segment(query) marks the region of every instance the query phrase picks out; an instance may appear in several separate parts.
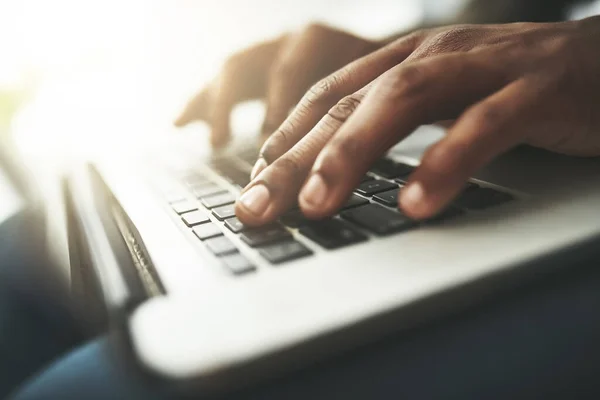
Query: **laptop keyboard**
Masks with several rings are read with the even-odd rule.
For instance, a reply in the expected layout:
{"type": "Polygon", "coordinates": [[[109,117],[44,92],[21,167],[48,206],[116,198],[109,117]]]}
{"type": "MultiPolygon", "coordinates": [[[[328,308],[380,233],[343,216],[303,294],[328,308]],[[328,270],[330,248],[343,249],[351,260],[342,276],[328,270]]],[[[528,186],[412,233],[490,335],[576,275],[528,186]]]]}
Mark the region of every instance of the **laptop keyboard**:
{"type": "Polygon", "coordinates": [[[257,157],[255,150],[211,161],[210,168],[230,183],[226,185],[218,179],[211,179],[209,174],[187,171],[181,179],[186,191],[169,191],[164,193],[171,208],[180,220],[183,228],[191,230],[204,247],[221,261],[224,268],[234,275],[242,275],[257,271],[257,267],[248,256],[252,252],[273,265],[280,265],[292,260],[310,256],[315,253],[304,243],[311,243],[324,249],[331,250],[358,244],[384,236],[398,234],[426,225],[437,224],[470,212],[476,212],[505,203],[514,199],[511,194],[484,186],[474,182],[469,182],[462,193],[446,210],[428,221],[414,221],[402,213],[397,207],[398,193],[415,167],[389,158],[383,158],[376,162],[348,200],[335,216],[321,221],[308,220],[297,207],[282,216],[278,222],[259,228],[247,228],[235,217],[234,204],[240,189],[249,183],[249,172],[257,157]],[[228,232],[238,237],[239,241],[232,241],[228,232]]]}

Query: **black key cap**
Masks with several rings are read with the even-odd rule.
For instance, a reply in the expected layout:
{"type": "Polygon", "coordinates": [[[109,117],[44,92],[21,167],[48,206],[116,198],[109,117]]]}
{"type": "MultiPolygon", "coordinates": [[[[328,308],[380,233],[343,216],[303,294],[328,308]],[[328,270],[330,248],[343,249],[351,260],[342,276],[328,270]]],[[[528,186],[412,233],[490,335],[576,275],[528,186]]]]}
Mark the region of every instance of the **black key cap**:
{"type": "Polygon", "coordinates": [[[223,220],[235,216],[235,206],[234,204],[230,204],[212,209],[212,212],[215,217],[222,221],[223,220]]]}
{"type": "Polygon", "coordinates": [[[356,190],[357,193],[367,196],[371,196],[377,193],[387,191],[399,187],[395,184],[387,181],[381,180],[374,180],[361,183],[356,190]]]}
{"type": "Polygon", "coordinates": [[[288,239],[292,237],[289,231],[279,225],[272,225],[261,228],[250,230],[245,232],[240,236],[241,240],[250,246],[255,247],[265,245],[271,243],[288,239]]]}
{"type": "Polygon", "coordinates": [[[193,195],[197,198],[201,198],[207,196],[216,194],[226,192],[226,190],[212,183],[210,183],[205,185],[195,186],[191,188],[193,195]]]}
{"type": "Polygon", "coordinates": [[[340,214],[343,218],[367,229],[378,235],[385,235],[406,230],[414,227],[417,223],[401,213],[390,210],[374,204],[371,204],[345,211],[340,214]]]}
{"type": "Polygon", "coordinates": [[[311,221],[304,216],[301,210],[298,209],[296,210],[289,211],[280,218],[280,222],[286,226],[293,228],[297,228],[311,221]]]}
{"type": "Polygon", "coordinates": [[[355,194],[352,194],[350,198],[347,201],[342,207],[341,210],[352,208],[369,203],[370,202],[366,199],[362,197],[355,194]]]}
{"type": "Polygon", "coordinates": [[[361,183],[375,179],[372,175],[367,174],[362,178],[361,183]]]}
{"type": "Polygon", "coordinates": [[[225,225],[228,229],[234,233],[238,233],[248,228],[241,223],[238,218],[234,217],[225,220],[225,225]]]}
{"type": "Polygon", "coordinates": [[[194,234],[201,240],[205,240],[211,238],[223,235],[219,227],[213,223],[209,222],[195,227],[193,229],[194,234]]]}
{"type": "Polygon", "coordinates": [[[455,205],[461,208],[469,210],[481,210],[490,207],[496,206],[507,202],[513,200],[513,196],[509,194],[488,188],[477,188],[479,189],[465,190],[454,202],[455,205]]]}
{"type": "Polygon", "coordinates": [[[295,241],[286,241],[259,248],[259,254],[273,264],[277,264],[307,256],[312,254],[312,251],[300,243],[295,241]]]}
{"type": "Polygon", "coordinates": [[[209,217],[203,212],[199,210],[194,211],[182,214],[181,217],[185,224],[189,227],[191,227],[208,222],[210,221],[209,217]]]}
{"type": "Polygon", "coordinates": [[[398,200],[399,190],[397,189],[392,189],[392,190],[380,193],[374,196],[373,199],[378,202],[387,206],[397,208],[398,206],[398,200]]]}
{"type": "Polygon", "coordinates": [[[222,193],[203,197],[200,199],[202,204],[207,208],[212,208],[220,206],[234,203],[236,198],[234,194],[227,192],[222,193]]]}
{"type": "Polygon", "coordinates": [[[214,254],[218,256],[226,254],[234,253],[238,251],[234,244],[231,240],[224,236],[215,237],[210,239],[205,240],[204,242],[208,249],[214,254]]]}
{"type": "Polygon", "coordinates": [[[368,239],[368,237],[348,224],[340,220],[334,219],[327,219],[320,221],[314,221],[300,228],[300,233],[324,247],[328,249],[333,249],[364,241],[368,239]]]}
{"type": "Polygon", "coordinates": [[[471,182],[470,181],[466,183],[465,191],[469,191],[471,190],[480,188],[480,187],[477,183],[471,182]]]}
{"type": "Polygon", "coordinates": [[[435,224],[440,223],[459,216],[464,214],[466,212],[461,209],[451,206],[439,213],[435,216],[423,221],[424,224],[435,224]]]}
{"type": "Polygon", "coordinates": [[[250,182],[250,172],[242,168],[236,164],[233,160],[227,159],[223,159],[221,160],[216,160],[211,163],[211,165],[218,173],[224,177],[229,181],[234,184],[244,187],[250,182]]]}
{"type": "Polygon", "coordinates": [[[226,268],[232,273],[236,275],[239,275],[254,271],[257,269],[247,258],[237,252],[236,254],[226,255],[221,258],[226,268]]]}
{"type": "Polygon", "coordinates": [[[188,212],[193,211],[198,209],[196,205],[190,201],[184,200],[183,201],[179,201],[171,204],[171,206],[176,213],[181,214],[188,212]]]}
{"type": "Polygon", "coordinates": [[[392,178],[403,177],[409,175],[415,168],[412,166],[394,161],[388,158],[383,158],[374,163],[371,169],[371,171],[383,177],[388,178],[392,178]]]}

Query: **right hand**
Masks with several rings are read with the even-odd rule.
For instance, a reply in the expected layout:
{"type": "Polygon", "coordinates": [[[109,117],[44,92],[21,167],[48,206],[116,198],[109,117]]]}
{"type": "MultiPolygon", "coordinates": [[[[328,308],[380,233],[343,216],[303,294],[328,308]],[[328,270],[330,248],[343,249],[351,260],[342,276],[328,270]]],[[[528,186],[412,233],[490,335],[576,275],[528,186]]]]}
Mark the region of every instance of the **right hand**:
{"type": "Polygon", "coordinates": [[[382,44],[364,39],[323,25],[313,24],[296,34],[288,34],[269,42],[262,43],[233,55],[226,61],[218,77],[191,99],[186,108],[175,122],[176,126],[184,126],[195,120],[204,120],[212,126],[211,143],[216,147],[222,146],[228,141],[230,134],[229,119],[232,108],[238,103],[253,99],[266,99],[267,109],[262,131],[263,135],[269,135],[278,128],[301,97],[314,83],[347,64],[379,48],[382,44]]]}

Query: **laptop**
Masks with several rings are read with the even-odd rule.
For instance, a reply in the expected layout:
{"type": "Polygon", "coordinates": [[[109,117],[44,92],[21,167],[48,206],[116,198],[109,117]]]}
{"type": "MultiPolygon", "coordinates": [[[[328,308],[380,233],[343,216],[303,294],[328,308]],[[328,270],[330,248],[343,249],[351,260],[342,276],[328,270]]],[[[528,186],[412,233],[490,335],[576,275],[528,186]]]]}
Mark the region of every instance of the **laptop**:
{"type": "Polygon", "coordinates": [[[233,202],[247,182],[258,153],[256,142],[241,138],[219,154],[209,154],[178,136],[154,151],[125,152],[125,156],[97,160],[70,177],[74,198],[88,232],[96,232],[92,251],[97,257],[95,268],[105,289],[104,299],[137,362],[153,374],[186,387],[198,387],[217,394],[266,381],[381,338],[401,332],[461,310],[568,265],[599,244],[600,159],[571,158],[523,146],[506,153],[471,178],[466,188],[442,215],[419,223],[406,218],[396,206],[396,196],[425,150],[445,133],[440,127],[423,126],[374,164],[343,208],[332,218],[318,222],[306,220],[298,210],[292,210],[268,227],[248,229],[234,217],[233,202]]]}

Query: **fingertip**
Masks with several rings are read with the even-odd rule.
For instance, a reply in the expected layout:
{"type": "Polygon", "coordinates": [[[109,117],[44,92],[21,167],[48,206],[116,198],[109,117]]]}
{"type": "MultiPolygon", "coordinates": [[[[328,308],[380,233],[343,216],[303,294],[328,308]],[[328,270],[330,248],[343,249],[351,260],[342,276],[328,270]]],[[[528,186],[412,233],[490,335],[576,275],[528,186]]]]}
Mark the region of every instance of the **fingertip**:
{"type": "Polygon", "coordinates": [[[431,201],[431,193],[427,192],[422,182],[416,181],[401,189],[399,199],[399,208],[408,216],[415,219],[424,219],[434,215],[436,210],[431,201]]]}
{"type": "Polygon", "coordinates": [[[178,117],[173,123],[175,127],[180,128],[185,126],[189,123],[189,119],[183,115],[182,115],[178,117]]]}
{"type": "Polygon", "coordinates": [[[257,184],[245,190],[235,204],[235,212],[239,219],[244,223],[250,225],[259,225],[266,222],[267,212],[270,206],[271,200],[271,194],[269,190],[265,185],[257,184]]]}

